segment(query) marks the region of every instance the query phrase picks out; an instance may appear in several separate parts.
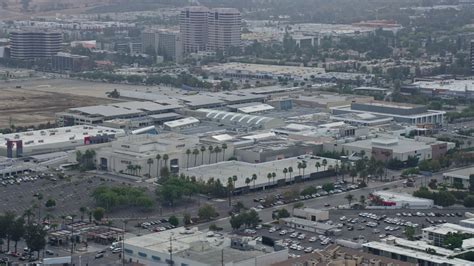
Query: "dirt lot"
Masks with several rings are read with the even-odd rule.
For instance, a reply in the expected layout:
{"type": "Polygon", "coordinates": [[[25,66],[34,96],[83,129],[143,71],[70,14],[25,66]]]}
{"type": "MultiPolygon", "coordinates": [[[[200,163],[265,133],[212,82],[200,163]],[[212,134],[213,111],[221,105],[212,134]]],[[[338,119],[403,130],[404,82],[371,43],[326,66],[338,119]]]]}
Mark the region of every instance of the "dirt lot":
{"type": "Polygon", "coordinates": [[[28,88],[11,88],[11,86],[5,87],[0,84],[0,128],[8,127],[10,123],[10,118],[14,125],[31,125],[55,121],[55,113],[60,112],[72,107],[77,107],[91,105],[103,104],[113,102],[109,99],[85,96],[81,96],[64,93],[51,92],[27,89],[28,88]]]}

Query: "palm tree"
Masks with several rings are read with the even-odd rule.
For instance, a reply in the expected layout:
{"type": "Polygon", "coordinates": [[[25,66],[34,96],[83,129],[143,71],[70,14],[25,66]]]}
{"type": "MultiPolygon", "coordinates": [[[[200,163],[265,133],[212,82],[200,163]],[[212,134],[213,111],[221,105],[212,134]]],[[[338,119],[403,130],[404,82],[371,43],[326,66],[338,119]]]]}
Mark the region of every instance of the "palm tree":
{"type": "Polygon", "coordinates": [[[25,210],[23,214],[23,216],[27,218],[27,224],[30,224],[31,220],[31,217],[35,216],[34,215],[34,213],[31,208],[29,208],[25,210]]]}
{"type": "Polygon", "coordinates": [[[315,166],[317,170],[318,173],[319,171],[319,169],[321,166],[320,162],[316,162],[315,166]]]}
{"type": "Polygon", "coordinates": [[[79,210],[81,214],[81,221],[83,221],[85,213],[86,213],[87,209],[86,207],[82,206],[79,208],[79,210]]]}
{"type": "Polygon", "coordinates": [[[334,167],[335,172],[336,176],[337,177],[339,169],[339,165],[337,161],[334,167]]]}
{"type": "Polygon", "coordinates": [[[214,150],[215,155],[216,153],[216,164],[218,161],[218,154],[222,151],[221,147],[217,146],[216,147],[214,150]]]}
{"type": "Polygon", "coordinates": [[[272,175],[273,183],[275,183],[276,173],[274,172],[272,172],[272,175]]]}
{"type": "Polygon", "coordinates": [[[233,181],[233,177],[228,177],[227,186],[228,195],[229,199],[229,208],[232,204],[231,203],[231,198],[233,193],[234,187],[233,181]]]}
{"type": "Polygon", "coordinates": [[[234,176],[233,174],[232,179],[234,183],[234,188],[235,190],[235,186],[237,179],[238,181],[238,178],[235,174],[234,176]]]}
{"type": "Polygon", "coordinates": [[[168,168],[168,166],[167,162],[169,158],[169,155],[168,154],[164,154],[163,156],[164,164],[165,162],[165,167],[168,168]]]}
{"type": "Polygon", "coordinates": [[[132,174],[132,172],[134,168],[134,166],[130,164],[128,164],[127,167],[127,171],[128,171],[131,176],[132,174]]]}
{"type": "Polygon", "coordinates": [[[248,190],[249,189],[249,185],[251,181],[251,179],[247,177],[245,180],[245,182],[247,186],[248,190]]]}
{"type": "Polygon", "coordinates": [[[228,147],[226,143],[223,143],[222,146],[223,155],[223,159],[222,159],[224,162],[225,158],[225,152],[228,147]]]}
{"type": "Polygon", "coordinates": [[[257,177],[257,174],[253,174],[252,176],[253,186],[254,184],[254,189],[255,189],[257,177]]]}
{"type": "Polygon", "coordinates": [[[291,165],[289,168],[288,166],[288,171],[290,178],[290,182],[292,179],[292,177],[293,169],[291,165]]]}
{"type": "Polygon", "coordinates": [[[307,166],[306,162],[302,162],[301,166],[303,174],[303,179],[305,175],[305,170],[307,167],[307,166]]]}
{"type": "Polygon", "coordinates": [[[297,163],[298,173],[301,177],[301,172],[302,164],[303,163],[299,162],[297,163]]]}
{"type": "Polygon", "coordinates": [[[151,165],[153,164],[153,160],[154,159],[151,158],[147,159],[148,171],[148,176],[150,179],[151,175],[151,165]]]}
{"type": "Polygon", "coordinates": [[[192,153],[194,157],[194,167],[196,167],[197,161],[197,157],[199,154],[200,153],[198,149],[196,148],[195,148],[192,153]]]}
{"type": "Polygon", "coordinates": [[[208,164],[212,163],[211,162],[211,155],[213,152],[214,148],[211,144],[208,148],[209,153],[209,157],[208,164]]]}
{"type": "Polygon", "coordinates": [[[357,174],[357,169],[354,167],[353,166],[350,170],[350,173],[349,173],[352,179],[352,183],[354,184],[354,180],[356,176],[357,178],[358,172],[357,174]]]}
{"type": "Polygon", "coordinates": [[[201,154],[201,165],[205,163],[203,161],[204,159],[204,154],[206,150],[206,147],[205,146],[201,146],[200,150],[201,154]]]}
{"type": "Polygon", "coordinates": [[[161,166],[160,168],[161,164],[161,155],[159,154],[157,154],[155,158],[156,158],[157,162],[157,178],[159,177],[161,166]]]}
{"type": "Polygon", "coordinates": [[[189,149],[187,149],[186,152],[187,159],[186,164],[186,168],[189,169],[189,158],[191,154],[191,150],[189,149]]]}
{"type": "Polygon", "coordinates": [[[326,171],[326,167],[328,163],[327,159],[323,159],[322,162],[323,168],[324,166],[324,171],[326,171]]]}
{"type": "Polygon", "coordinates": [[[269,173],[267,175],[268,182],[268,186],[270,186],[270,180],[272,179],[272,175],[273,174],[269,173]]]}
{"type": "Polygon", "coordinates": [[[284,177],[285,179],[285,183],[286,181],[286,176],[288,172],[288,168],[285,167],[283,170],[284,177]]]}
{"type": "Polygon", "coordinates": [[[143,168],[139,165],[136,165],[136,168],[138,172],[138,175],[142,174],[141,173],[141,169],[143,168]]]}
{"type": "Polygon", "coordinates": [[[345,197],[345,198],[348,202],[350,206],[353,200],[354,200],[354,196],[351,194],[347,194],[345,197]]]}

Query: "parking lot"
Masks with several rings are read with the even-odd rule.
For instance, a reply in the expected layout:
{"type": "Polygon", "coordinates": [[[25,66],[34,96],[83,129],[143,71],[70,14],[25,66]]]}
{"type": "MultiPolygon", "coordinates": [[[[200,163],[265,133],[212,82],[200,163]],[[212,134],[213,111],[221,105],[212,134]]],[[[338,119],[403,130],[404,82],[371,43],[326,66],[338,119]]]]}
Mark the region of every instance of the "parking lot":
{"type": "Polygon", "coordinates": [[[326,245],[333,243],[338,239],[342,239],[360,243],[378,240],[390,235],[405,238],[404,231],[405,227],[410,226],[415,227],[415,236],[419,236],[422,228],[445,222],[458,223],[460,219],[463,219],[465,210],[461,209],[452,210],[454,209],[441,210],[437,209],[427,210],[409,210],[405,209],[395,210],[339,210],[330,210],[330,219],[324,223],[335,225],[340,230],[340,234],[334,235],[323,235],[299,229],[290,228],[283,225],[275,224],[268,228],[263,227],[251,232],[254,238],[258,238],[263,236],[270,237],[278,243],[288,247],[289,251],[290,257],[295,257],[318,250],[324,249],[326,245]]]}

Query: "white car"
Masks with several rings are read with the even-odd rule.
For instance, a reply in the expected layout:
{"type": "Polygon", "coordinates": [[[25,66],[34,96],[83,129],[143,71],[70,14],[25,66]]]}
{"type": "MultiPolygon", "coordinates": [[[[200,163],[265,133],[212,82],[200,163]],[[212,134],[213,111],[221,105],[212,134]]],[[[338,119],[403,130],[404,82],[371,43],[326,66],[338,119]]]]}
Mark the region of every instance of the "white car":
{"type": "Polygon", "coordinates": [[[309,238],[308,242],[309,241],[310,242],[314,242],[318,239],[317,238],[313,236],[314,237],[309,238]]]}
{"type": "Polygon", "coordinates": [[[269,230],[269,233],[273,233],[276,232],[276,228],[275,227],[271,227],[269,230]]]}
{"type": "Polygon", "coordinates": [[[290,237],[293,238],[298,237],[298,233],[295,232],[291,234],[290,237]]]}
{"type": "Polygon", "coordinates": [[[308,248],[304,249],[304,252],[307,253],[311,253],[313,251],[312,247],[306,247],[308,248]]]}
{"type": "Polygon", "coordinates": [[[287,231],[285,230],[281,230],[279,234],[282,235],[286,235],[287,233],[287,231]]]}
{"type": "Polygon", "coordinates": [[[305,239],[306,235],[304,234],[300,234],[298,237],[299,240],[301,240],[305,239]]]}

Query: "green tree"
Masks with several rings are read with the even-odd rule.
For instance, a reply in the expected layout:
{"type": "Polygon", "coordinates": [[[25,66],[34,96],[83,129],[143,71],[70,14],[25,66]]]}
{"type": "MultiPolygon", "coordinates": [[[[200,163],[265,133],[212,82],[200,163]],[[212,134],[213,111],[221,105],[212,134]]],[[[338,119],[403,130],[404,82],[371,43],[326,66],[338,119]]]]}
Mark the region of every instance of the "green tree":
{"type": "Polygon", "coordinates": [[[364,195],[360,195],[359,202],[360,204],[364,206],[366,203],[366,197],[364,195]]]}
{"type": "Polygon", "coordinates": [[[474,195],[470,195],[466,197],[465,197],[463,202],[464,206],[470,208],[474,207],[474,195]]]}
{"type": "Polygon", "coordinates": [[[192,152],[190,149],[187,149],[185,153],[186,153],[187,160],[186,161],[186,168],[189,169],[189,158],[192,152]]]}
{"type": "Polygon", "coordinates": [[[40,251],[44,249],[46,245],[46,240],[47,232],[44,230],[42,225],[38,224],[28,224],[25,229],[25,231],[24,238],[27,246],[30,250],[34,252],[35,250],[38,254],[39,259],[40,251]]]}
{"type": "Polygon", "coordinates": [[[101,221],[103,218],[105,214],[105,209],[101,207],[98,207],[94,209],[92,214],[95,220],[97,221],[101,221]]]}
{"type": "Polygon", "coordinates": [[[198,166],[197,165],[197,156],[198,156],[200,152],[199,150],[195,148],[192,153],[194,157],[194,167],[198,166]]]}
{"type": "Polygon", "coordinates": [[[445,236],[443,245],[447,248],[453,250],[457,248],[461,248],[462,246],[463,240],[463,236],[460,234],[456,233],[448,232],[449,233],[445,236]]]}
{"type": "Polygon", "coordinates": [[[323,159],[322,161],[322,165],[324,169],[324,171],[326,171],[326,167],[328,163],[327,159],[323,159]]]}
{"type": "Polygon", "coordinates": [[[408,240],[414,240],[415,230],[414,228],[410,226],[406,226],[404,232],[404,234],[408,240]]]}
{"type": "Polygon", "coordinates": [[[152,177],[151,176],[151,165],[153,164],[153,160],[152,158],[148,158],[147,160],[148,170],[148,178],[152,177]]]}
{"type": "Polygon", "coordinates": [[[334,190],[334,184],[332,183],[325,183],[324,185],[323,183],[322,189],[326,191],[326,192],[330,192],[328,191],[334,190]]]}
{"type": "Polygon", "coordinates": [[[54,199],[50,198],[46,201],[45,206],[46,208],[50,209],[56,206],[56,203],[54,199]]]}
{"type": "Polygon", "coordinates": [[[283,208],[277,211],[277,217],[276,217],[277,219],[286,218],[290,217],[290,214],[287,209],[283,208]]]}
{"type": "Polygon", "coordinates": [[[180,225],[179,224],[179,221],[177,217],[173,215],[169,217],[168,221],[171,225],[176,226],[180,225]]]}
{"type": "Polygon", "coordinates": [[[347,200],[349,204],[349,207],[354,199],[354,196],[351,194],[347,194],[345,197],[346,201],[347,200]]]}
{"type": "Polygon", "coordinates": [[[191,224],[191,215],[188,213],[184,213],[183,218],[183,223],[186,227],[187,226],[191,224]]]}
{"type": "Polygon", "coordinates": [[[218,215],[215,209],[212,205],[206,204],[202,206],[201,206],[198,211],[198,216],[201,220],[205,220],[208,221],[214,218],[218,215]]]}
{"type": "Polygon", "coordinates": [[[11,240],[15,242],[14,246],[15,248],[15,253],[17,253],[17,247],[18,241],[20,241],[23,237],[25,233],[25,222],[23,218],[24,217],[20,217],[15,220],[10,229],[10,233],[11,240]]]}
{"type": "Polygon", "coordinates": [[[84,219],[84,216],[87,210],[87,207],[82,206],[79,208],[79,212],[81,213],[81,221],[85,220],[84,219]]]}

